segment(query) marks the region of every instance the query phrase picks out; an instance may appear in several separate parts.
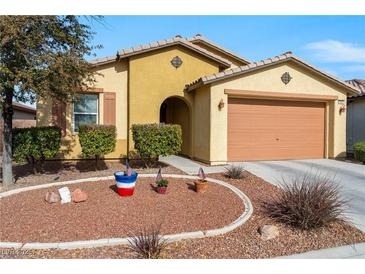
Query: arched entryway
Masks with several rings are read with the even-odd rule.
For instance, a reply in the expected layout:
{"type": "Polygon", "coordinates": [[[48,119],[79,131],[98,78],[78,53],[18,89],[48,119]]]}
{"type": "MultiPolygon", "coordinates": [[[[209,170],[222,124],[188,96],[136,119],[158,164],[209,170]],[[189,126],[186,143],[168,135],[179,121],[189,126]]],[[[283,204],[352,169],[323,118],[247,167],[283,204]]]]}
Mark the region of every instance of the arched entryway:
{"type": "Polygon", "coordinates": [[[183,140],[181,154],[188,156],[190,156],[191,142],[190,110],[186,102],[182,99],[178,97],[169,97],[163,101],[160,107],[160,122],[168,124],[177,124],[181,126],[182,130],[182,138],[183,140]]]}

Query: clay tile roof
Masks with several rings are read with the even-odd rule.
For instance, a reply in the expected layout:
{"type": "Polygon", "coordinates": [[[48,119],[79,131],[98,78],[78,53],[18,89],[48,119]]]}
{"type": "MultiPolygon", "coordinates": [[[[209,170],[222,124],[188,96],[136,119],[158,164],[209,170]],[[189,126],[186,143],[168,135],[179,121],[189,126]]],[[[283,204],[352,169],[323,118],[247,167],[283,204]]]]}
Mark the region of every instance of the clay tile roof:
{"type": "Polygon", "coordinates": [[[154,50],[174,45],[180,45],[190,49],[211,59],[219,63],[225,67],[228,68],[233,64],[224,58],[209,51],[190,42],[185,38],[180,37],[182,36],[177,35],[175,37],[163,40],[157,41],[142,45],[136,46],[132,48],[124,49],[119,50],[115,56],[111,56],[97,59],[90,61],[90,64],[95,66],[97,65],[114,62],[119,59],[126,58],[135,55],[140,54],[154,50]]]}
{"type": "MultiPolygon", "coordinates": [[[[346,80],[345,82],[353,86],[357,89],[359,90],[359,94],[358,97],[365,96],[365,80],[363,79],[353,79],[351,80],[346,80]]],[[[358,96],[354,96],[352,97],[356,97],[358,96]]]]}
{"type": "Polygon", "coordinates": [[[233,53],[233,52],[211,41],[204,36],[200,34],[196,34],[196,35],[192,37],[187,39],[188,41],[193,43],[200,42],[201,42],[217,50],[226,54],[239,61],[247,64],[250,63],[250,60],[237,54],[238,53],[233,53]]]}
{"type": "Polygon", "coordinates": [[[239,67],[239,71],[237,68],[226,70],[222,72],[215,74],[213,78],[209,76],[205,76],[200,78],[185,86],[185,91],[190,91],[195,89],[203,85],[208,84],[221,80],[233,77],[268,66],[281,63],[290,60],[305,66],[309,68],[335,82],[351,90],[354,95],[360,94],[360,90],[355,86],[339,79],[322,71],[314,66],[307,63],[289,51],[277,56],[243,66],[239,67]]]}

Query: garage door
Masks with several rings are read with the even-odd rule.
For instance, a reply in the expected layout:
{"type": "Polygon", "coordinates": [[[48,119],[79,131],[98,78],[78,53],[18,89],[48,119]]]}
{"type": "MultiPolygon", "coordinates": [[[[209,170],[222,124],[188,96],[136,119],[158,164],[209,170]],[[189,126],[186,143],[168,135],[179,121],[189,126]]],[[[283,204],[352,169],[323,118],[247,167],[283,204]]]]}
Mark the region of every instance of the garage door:
{"type": "Polygon", "coordinates": [[[325,134],[325,104],[316,102],[301,102],[249,99],[229,98],[228,103],[228,161],[255,160],[271,160],[324,158],[325,134]]]}

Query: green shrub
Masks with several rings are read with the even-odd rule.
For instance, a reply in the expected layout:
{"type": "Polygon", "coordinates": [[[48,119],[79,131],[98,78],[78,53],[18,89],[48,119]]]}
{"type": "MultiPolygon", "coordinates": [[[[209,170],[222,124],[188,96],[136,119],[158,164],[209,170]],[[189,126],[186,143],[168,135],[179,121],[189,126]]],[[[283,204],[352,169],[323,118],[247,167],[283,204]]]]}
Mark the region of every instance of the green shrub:
{"type": "Polygon", "coordinates": [[[147,167],[149,166],[149,162],[156,162],[159,156],[164,156],[176,154],[181,151],[182,139],[182,133],[180,125],[162,124],[138,124],[132,125],[132,132],[133,136],[134,146],[136,150],[146,166],[147,167]]]}
{"type": "Polygon", "coordinates": [[[356,160],[361,161],[364,163],[365,163],[365,140],[360,142],[359,142],[354,145],[354,155],[356,160]]]}
{"type": "Polygon", "coordinates": [[[45,159],[55,157],[59,151],[61,144],[61,129],[57,127],[49,126],[51,127],[39,127],[21,128],[17,128],[13,129],[13,159],[18,162],[22,162],[27,161],[32,164],[33,170],[34,173],[38,173],[39,169],[43,170],[43,164],[45,159]]]}
{"type": "Polygon", "coordinates": [[[113,152],[115,148],[116,144],[116,127],[112,125],[79,125],[79,139],[82,150],[83,157],[89,158],[92,157],[95,159],[95,167],[98,168],[98,162],[101,156],[113,152]]]}

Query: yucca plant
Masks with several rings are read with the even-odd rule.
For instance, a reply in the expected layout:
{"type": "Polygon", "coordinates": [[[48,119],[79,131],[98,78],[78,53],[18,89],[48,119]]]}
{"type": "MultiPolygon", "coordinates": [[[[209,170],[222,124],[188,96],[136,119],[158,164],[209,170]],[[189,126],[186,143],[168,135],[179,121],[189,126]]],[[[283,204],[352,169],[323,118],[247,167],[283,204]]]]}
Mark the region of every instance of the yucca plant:
{"type": "Polygon", "coordinates": [[[272,201],[267,202],[264,207],[269,216],[279,221],[300,229],[307,230],[321,227],[338,220],[344,219],[343,214],[347,206],[347,201],[341,198],[339,194],[340,188],[336,180],[318,173],[314,175],[306,174],[301,177],[297,177],[288,182],[284,180],[282,186],[283,190],[273,197],[272,201]]]}
{"type": "Polygon", "coordinates": [[[129,243],[129,248],[132,252],[136,254],[138,258],[151,259],[158,259],[163,251],[166,247],[166,242],[160,232],[161,225],[157,226],[153,226],[148,228],[144,228],[139,235],[135,236],[129,237],[128,241],[129,243]]]}
{"type": "Polygon", "coordinates": [[[243,172],[246,170],[241,166],[233,165],[229,165],[231,166],[225,168],[226,170],[224,174],[227,177],[231,179],[242,179],[244,177],[243,174],[243,172]]]}

